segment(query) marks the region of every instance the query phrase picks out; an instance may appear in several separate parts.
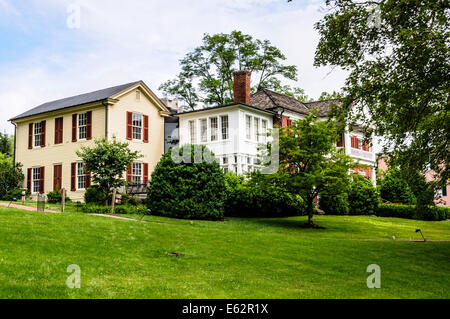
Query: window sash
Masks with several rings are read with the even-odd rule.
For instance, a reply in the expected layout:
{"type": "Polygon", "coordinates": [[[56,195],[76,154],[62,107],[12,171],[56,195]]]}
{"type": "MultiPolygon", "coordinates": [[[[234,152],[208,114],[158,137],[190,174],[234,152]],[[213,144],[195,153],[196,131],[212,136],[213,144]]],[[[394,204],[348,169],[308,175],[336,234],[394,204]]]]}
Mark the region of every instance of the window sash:
{"type": "Polygon", "coordinates": [[[40,187],[40,177],[41,179],[40,172],[40,168],[33,168],[33,185],[32,192],[35,193],[39,193],[40,187]]]}
{"type": "Polygon", "coordinates": [[[247,115],[246,116],[246,137],[247,139],[251,139],[251,116],[247,115]]]}
{"type": "Polygon", "coordinates": [[[195,121],[191,120],[193,121],[189,121],[189,125],[190,139],[191,144],[196,144],[197,140],[196,132],[196,128],[195,121]]]}
{"type": "Polygon", "coordinates": [[[201,142],[207,142],[207,120],[205,119],[201,119],[200,122],[201,138],[201,142]]]}
{"type": "Polygon", "coordinates": [[[261,121],[262,127],[262,141],[265,142],[266,142],[267,138],[267,120],[263,120],[261,121]]]}
{"type": "Polygon", "coordinates": [[[254,118],[254,128],[255,140],[258,141],[259,141],[260,138],[259,133],[259,120],[258,118],[254,118]]]}
{"type": "Polygon", "coordinates": [[[79,138],[80,140],[85,139],[86,139],[87,127],[87,113],[80,113],[82,114],[78,114],[78,132],[79,138]]]}
{"type": "Polygon", "coordinates": [[[135,183],[142,183],[142,163],[133,163],[132,168],[132,181],[135,183]]]}
{"type": "Polygon", "coordinates": [[[226,116],[221,116],[221,126],[222,136],[222,140],[227,140],[229,137],[229,126],[228,115],[224,115],[226,116]]]}
{"type": "Polygon", "coordinates": [[[132,120],[132,138],[136,140],[142,140],[142,130],[143,116],[140,114],[133,113],[132,120]]]}
{"type": "Polygon", "coordinates": [[[77,163],[77,189],[80,190],[84,190],[86,186],[86,178],[85,167],[84,163],[77,163]]]}
{"type": "Polygon", "coordinates": [[[41,143],[41,137],[42,129],[40,121],[39,123],[34,123],[34,146],[36,147],[40,147],[41,143]]]}
{"type": "Polygon", "coordinates": [[[210,135],[211,141],[217,141],[218,139],[218,121],[217,117],[214,117],[210,118],[210,135]]]}

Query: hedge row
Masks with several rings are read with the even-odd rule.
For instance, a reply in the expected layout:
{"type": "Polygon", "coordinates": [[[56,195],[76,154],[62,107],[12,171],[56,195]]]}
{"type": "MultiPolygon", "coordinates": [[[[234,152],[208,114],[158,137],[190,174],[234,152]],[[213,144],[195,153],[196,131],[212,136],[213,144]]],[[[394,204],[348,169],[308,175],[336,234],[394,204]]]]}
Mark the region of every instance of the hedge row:
{"type": "MultiPolygon", "coordinates": [[[[119,205],[115,206],[114,211],[115,214],[145,214],[147,211],[147,207],[144,205],[140,205],[136,206],[127,204],[125,205],[119,205]]],[[[111,208],[110,206],[95,205],[91,204],[86,204],[88,205],[84,205],[82,209],[84,213],[95,214],[110,214],[111,208]]]]}
{"type": "Polygon", "coordinates": [[[450,219],[450,208],[444,207],[432,206],[424,209],[420,211],[416,210],[416,207],[412,205],[406,205],[384,204],[380,204],[376,211],[376,215],[380,217],[393,217],[411,219],[415,219],[433,221],[437,221],[450,219]]]}

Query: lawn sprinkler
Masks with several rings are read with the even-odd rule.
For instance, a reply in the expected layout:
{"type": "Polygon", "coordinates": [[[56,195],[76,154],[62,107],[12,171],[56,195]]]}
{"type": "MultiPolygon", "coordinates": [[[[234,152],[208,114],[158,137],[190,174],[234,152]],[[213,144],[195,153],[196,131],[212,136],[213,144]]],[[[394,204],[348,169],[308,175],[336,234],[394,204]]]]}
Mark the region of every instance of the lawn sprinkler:
{"type": "Polygon", "coordinates": [[[415,233],[416,231],[416,233],[420,232],[421,236],[422,234],[423,240],[425,243],[427,240],[424,236],[421,230],[422,229],[416,229],[415,233]]]}
{"type": "Polygon", "coordinates": [[[9,208],[12,202],[14,201],[15,203],[16,199],[15,197],[11,199],[13,200],[11,201],[10,202],[7,207],[9,208]]]}

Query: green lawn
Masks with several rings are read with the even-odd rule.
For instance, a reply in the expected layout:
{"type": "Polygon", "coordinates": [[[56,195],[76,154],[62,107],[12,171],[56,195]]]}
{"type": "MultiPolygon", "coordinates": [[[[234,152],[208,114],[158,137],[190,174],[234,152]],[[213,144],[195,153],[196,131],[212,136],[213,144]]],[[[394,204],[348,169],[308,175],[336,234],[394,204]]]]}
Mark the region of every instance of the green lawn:
{"type": "Polygon", "coordinates": [[[305,229],[298,227],[307,219],[303,217],[270,219],[231,219],[225,222],[188,221],[146,216],[143,222],[117,220],[77,213],[57,214],[29,212],[13,209],[0,208],[0,298],[450,298],[450,242],[434,242],[420,243],[405,241],[421,237],[414,230],[420,227],[429,240],[450,240],[450,221],[429,222],[389,218],[321,216],[316,218],[317,223],[328,228],[323,230],[305,229]],[[381,265],[381,289],[368,289],[366,285],[366,267],[370,264],[381,265]],[[68,289],[66,267],[75,263],[81,267],[81,289],[68,289]],[[167,256],[168,252],[181,252],[183,257],[167,256]],[[390,239],[394,235],[397,241],[390,239]]]}

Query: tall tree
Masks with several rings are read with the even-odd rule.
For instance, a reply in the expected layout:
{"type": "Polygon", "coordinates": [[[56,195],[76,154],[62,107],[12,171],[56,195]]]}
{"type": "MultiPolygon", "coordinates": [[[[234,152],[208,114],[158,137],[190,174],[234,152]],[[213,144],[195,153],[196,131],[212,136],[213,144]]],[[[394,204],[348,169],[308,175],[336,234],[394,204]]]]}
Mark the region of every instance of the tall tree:
{"type": "MultiPolygon", "coordinates": [[[[450,109],[449,105],[450,83],[450,45],[449,4],[448,0],[423,1],[403,0],[374,0],[370,1],[326,0],[328,11],[324,18],[314,26],[321,34],[315,57],[315,66],[331,65],[340,67],[350,72],[345,85],[345,97],[342,107],[351,121],[358,119],[375,127],[374,133],[387,139],[385,151],[390,151],[391,155],[413,169],[424,171],[430,168],[436,172],[442,183],[446,183],[450,176],[450,109]]],[[[373,133],[368,129],[367,134],[373,133]]]]}
{"type": "Polygon", "coordinates": [[[83,147],[75,153],[85,162],[87,172],[88,170],[92,175],[92,181],[100,187],[100,189],[108,193],[114,188],[117,188],[126,184],[126,182],[123,178],[123,175],[133,161],[141,157],[140,153],[136,151],[131,151],[127,142],[121,142],[114,139],[110,141],[105,138],[95,140],[94,147],[83,147]]]}
{"type": "Polygon", "coordinates": [[[176,97],[184,101],[193,110],[199,103],[210,104],[226,104],[233,101],[233,71],[245,69],[251,71],[254,84],[253,89],[270,88],[274,85],[273,79],[280,77],[296,81],[297,73],[297,67],[293,65],[283,65],[286,58],[284,54],[267,40],[261,41],[239,31],[234,31],[229,34],[222,33],[213,35],[205,34],[201,45],[185,55],[180,62],[181,70],[177,77],[162,84],[159,88],[164,94],[176,97]]]}
{"type": "Polygon", "coordinates": [[[6,133],[4,134],[0,132],[0,153],[10,156],[12,155],[12,148],[13,140],[12,136],[8,136],[6,133]]]}
{"type": "Polygon", "coordinates": [[[350,178],[349,169],[355,166],[351,158],[335,146],[338,139],[340,126],[332,120],[322,121],[313,113],[302,120],[294,121],[291,127],[282,128],[279,138],[279,172],[266,177],[293,194],[299,194],[306,203],[308,214],[308,225],[313,226],[314,200],[320,192],[331,189],[338,193],[346,188],[350,178]]]}

